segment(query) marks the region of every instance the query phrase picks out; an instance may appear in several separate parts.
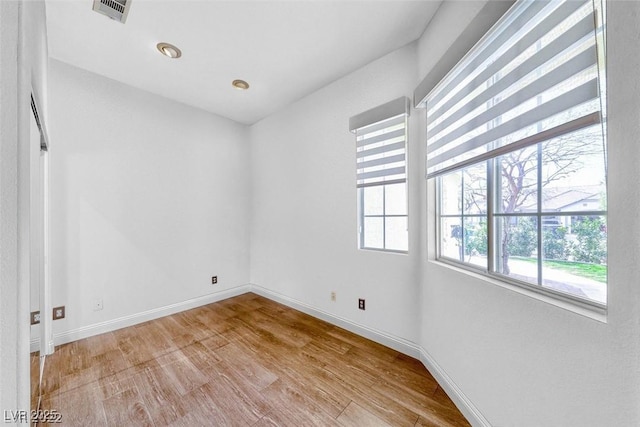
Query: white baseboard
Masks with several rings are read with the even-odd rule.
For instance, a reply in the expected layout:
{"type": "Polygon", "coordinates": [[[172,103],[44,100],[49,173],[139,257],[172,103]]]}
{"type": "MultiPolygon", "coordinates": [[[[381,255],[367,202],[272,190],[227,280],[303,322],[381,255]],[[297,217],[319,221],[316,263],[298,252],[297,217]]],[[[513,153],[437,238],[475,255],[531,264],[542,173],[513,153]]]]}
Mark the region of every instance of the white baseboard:
{"type": "Polygon", "coordinates": [[[424,348],[420,347],[420,354],[419,359],[440,385],[458,408],[472,425],[472,426],[491,427],[490,423],[467,396],[463,392],[424,348]]]}
{"type": "MultiPolygon", "coordinates": [[[[59,345],[75,341],[108,332],[135,325],[143,322],[155,319],[215,302],[250,292],[252,285],[246,284],[214,293],[161,307],[156,308],[139,313],[110,320],[55,334],[54,335],[54,344],[59,345]]],[[[39,338],[30,341],[30,352],[39,350],[40,342],[39,338]]]]}
{"type": "Polygon", "coordinates": [[[330,313],[323,311],[297,300],[251,283],[251,291],[257,294],[280,303],[312,316],[323,320],[388,347],[417,359],[420,355],[420,349],[417,344],[408,340],[362,325],[353,322],[330,313]]]}

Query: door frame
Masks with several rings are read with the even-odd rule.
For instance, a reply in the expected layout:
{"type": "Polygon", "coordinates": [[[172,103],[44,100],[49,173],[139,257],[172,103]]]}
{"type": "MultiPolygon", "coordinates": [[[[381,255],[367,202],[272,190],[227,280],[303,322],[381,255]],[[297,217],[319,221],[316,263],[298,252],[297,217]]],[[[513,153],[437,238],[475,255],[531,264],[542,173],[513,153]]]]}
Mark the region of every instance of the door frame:
{"type": "Polygon", "coordinates": [[[38,174],[32,175],[35,179],[31,187],[37,186],[37,198],[31,207],[35,212],[35,222],[30,228],[37,235],[31,241],[36,246],[31,249],[33,257],[38,264],[39,275],[33,279],[38,280],[40,303],[40,370],[41,378],[44,367],[44,362],[46,355],[52,354],[54,350],[52,327],[52,300],[50,274],[50,257],[49,184],[49,168],[50,164],[49,151],[49,143],[45,125],[38,102],[38,96],[32,86],[30,97],[31,109],[40,134],[38,162],[38,174]]]}

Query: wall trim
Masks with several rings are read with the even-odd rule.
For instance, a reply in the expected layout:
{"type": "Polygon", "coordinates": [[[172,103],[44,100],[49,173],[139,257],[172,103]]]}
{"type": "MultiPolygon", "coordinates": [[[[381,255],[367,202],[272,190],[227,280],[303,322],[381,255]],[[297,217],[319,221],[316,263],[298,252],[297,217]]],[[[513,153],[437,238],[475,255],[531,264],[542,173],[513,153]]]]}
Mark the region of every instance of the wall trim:
{"type": "Polygon", "coordinates": [[[419,359],[426,368],[432,375],[462,413],[473,426],[492,427],[491,423],[486,419],[480,411],[448,375],[444,370],[424,348],[420,346],[420,352],[419,359]]]}
{"type": "MultiPolygon", "coordinates": [[[[60,345],[108,332],[113,331],[187,310],[250,292],[252,285],[246,284],[239,286],[172,304],[152,309],[142,312],[106,321],[59,333],[55,333],[53,337],[54,345],[60,345]]],[[[30,341],[30,352],[39,351],[39,337],[30,341]]]]}
{"type": "Polygon", "coordinates": [[[353,322],[349,320],[321,310],[295,299],[254,284],[250,284],[252,292],[290,307],[312,316],[328,322],[361,336],[384,345],[402,353],[418,359],[420,356],[420,347],[415,343],[397,336],[353,322]]]}

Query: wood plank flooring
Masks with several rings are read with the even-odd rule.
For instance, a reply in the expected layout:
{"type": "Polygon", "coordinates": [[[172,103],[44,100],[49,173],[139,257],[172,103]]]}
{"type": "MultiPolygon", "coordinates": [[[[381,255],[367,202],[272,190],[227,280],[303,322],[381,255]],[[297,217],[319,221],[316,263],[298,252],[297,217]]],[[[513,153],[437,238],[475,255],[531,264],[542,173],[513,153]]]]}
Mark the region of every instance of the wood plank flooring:
{"type": "Polygon", "coordinates": [[[60,346],[47,360],[42,386],[42,410],[55,410],[62,414],[62,425],[95,426],[103,425],[126,426],[134,425],[217,426],[465,426],[470,425],[420,362],[396,351],[257,295],[249,293],[240,296],[145,323],[60,346]]]}
{"type": "Polygon", "coordinates": [[[30,410],[36,410],[38,406],[39,402],[40,393],[39,386],[39,352],[36,351],[30,354],[30,410]]]}

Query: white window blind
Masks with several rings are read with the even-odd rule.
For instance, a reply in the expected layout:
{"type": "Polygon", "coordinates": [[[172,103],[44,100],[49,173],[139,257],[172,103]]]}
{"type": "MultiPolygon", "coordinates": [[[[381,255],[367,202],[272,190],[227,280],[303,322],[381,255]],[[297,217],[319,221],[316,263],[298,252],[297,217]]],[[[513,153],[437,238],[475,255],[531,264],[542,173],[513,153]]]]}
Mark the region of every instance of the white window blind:
{"type": "Polygon", "coordinates": [[[356,134],[356,150],[357,188],[380,185],[400,183],[406,182],[406,119],[409,109],[409,101],[407,97],[403,97],[351,118],[350,127],[356,134]],[[384,119],[379,120],[380,116],[386,116],[384,119]]]}
{"type": "Polygon", "coordinates": [[[428,178],[517,149],[590,126],[601,121],[598,78],[598,57],[596,49],[596,29],[594,9],[591,1],[522,1],[516,3],[477,44],[426,97],[422,105],[427,108],[427,174],[428,178]]]}

